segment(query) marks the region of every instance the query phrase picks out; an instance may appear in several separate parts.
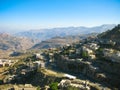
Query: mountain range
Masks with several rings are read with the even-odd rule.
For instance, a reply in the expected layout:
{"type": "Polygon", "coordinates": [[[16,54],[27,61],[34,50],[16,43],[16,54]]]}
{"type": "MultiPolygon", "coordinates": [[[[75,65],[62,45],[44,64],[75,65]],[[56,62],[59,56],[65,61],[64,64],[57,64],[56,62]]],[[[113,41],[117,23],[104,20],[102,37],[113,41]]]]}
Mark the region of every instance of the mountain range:
{"type": "Polygon", "coordinates": [[[96,35],[96,33],[100,33],[101,32],[106,31],[113,28],[116,25],[112,24],[108,24],[106,25],[98,26],[89,28],[87,27],[76,27],[60,28],[47,29],[37,30],[33,30],[21,32],[12,34],[4,33],[0,33],[0,50],[24,50],[32,48],[33,49],[39,49],[44,48],[57,47],[62,46],[66,44],[70,44],[79,40],[85,38],[90,35],[96,35]],[[90,33],[94,33],[95,34],[90,34],[90,33]]]}
{"type": "Polygon", "coordinates": [[[104,25],[93,27],[82,27],[84,26],[80,27],[73,27],[59,28],[46,29],[34,30],[25,31],[17,33],[16,33],[13,35],[19,36],[26,37],[34,39],[38,39],[42,41],[45,40],[55,37],[63,37],[73,35],[80,35],[94,33],[100,33],[108,30],[113,28],[114,26],[115,28],[115,24],[104,24],[104,25]]]}

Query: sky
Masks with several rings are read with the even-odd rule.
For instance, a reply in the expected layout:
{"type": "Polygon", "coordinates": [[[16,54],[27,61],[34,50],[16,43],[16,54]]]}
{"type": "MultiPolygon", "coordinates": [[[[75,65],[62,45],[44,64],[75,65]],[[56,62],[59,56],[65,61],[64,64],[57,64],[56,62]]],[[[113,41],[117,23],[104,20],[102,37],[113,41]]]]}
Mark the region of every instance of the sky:
{"type": "Polygon", "coordinates": [[[25,30],[26,29],[37,29],[46,28],[63,27],[76,26],[74,27],[81,26],[88,26],[88,27],[101,25],[104,24],[116,24],[120,23],[120,0],[0,0],[0,28],[17,29],[25,30]]]}

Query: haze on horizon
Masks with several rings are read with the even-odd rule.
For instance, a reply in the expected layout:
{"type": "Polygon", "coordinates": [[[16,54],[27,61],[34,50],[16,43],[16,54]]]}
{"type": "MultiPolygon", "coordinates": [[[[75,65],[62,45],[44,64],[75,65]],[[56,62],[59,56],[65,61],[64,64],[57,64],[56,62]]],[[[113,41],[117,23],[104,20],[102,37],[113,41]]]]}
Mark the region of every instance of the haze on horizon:
{"type": "Polygon", "coordinates": [[[79,26],[88,26],[88,27],[92,26],[96,26],[104,24],[116,24],[120,23],[120,10],[119,12],[120,4],[120,0],[0,0],[0,28],[14,29],[18,30],[20,29],[22,30],[48,28],[60,27],[79,26]]]}

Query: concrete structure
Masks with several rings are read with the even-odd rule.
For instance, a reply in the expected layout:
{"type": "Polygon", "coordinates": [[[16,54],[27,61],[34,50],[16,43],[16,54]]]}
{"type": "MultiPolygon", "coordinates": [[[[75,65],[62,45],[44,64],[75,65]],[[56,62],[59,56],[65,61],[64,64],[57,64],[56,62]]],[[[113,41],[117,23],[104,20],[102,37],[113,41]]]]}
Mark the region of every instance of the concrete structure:
{"type": "Polygon", "coordinates": [[[64,76],[69,79],[76,79],[76,77],[72,75],[66,74],[64,76]]]}
{"type": "Polygon", "coordinates": [[[40,54],[42,53],[36,53],[35,55],[37,59],[41,59],[41,60],[45,58],[40,54]]]}

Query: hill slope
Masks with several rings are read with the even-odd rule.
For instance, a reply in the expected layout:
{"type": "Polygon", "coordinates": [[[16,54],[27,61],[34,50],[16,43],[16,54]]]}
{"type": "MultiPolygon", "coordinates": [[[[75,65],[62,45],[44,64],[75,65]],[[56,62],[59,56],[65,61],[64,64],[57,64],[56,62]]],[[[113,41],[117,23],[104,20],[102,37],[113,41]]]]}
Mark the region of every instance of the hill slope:
{"type": "Polygon", "coordinates": [[[120,24],[114,28],[113,29],[103,33],[99,35],[100,38],[105,39],[118,40],[120,41],[119,38],[120,40],[120,24]]]}
{"type": "Polygon", "coordinates": [[[59,37],[55,37],[51,39],[46,40],[34,45],[32,48],[33,49],[37,49],[50,48],[55,48],[63,46],[67,44],[71,44],[79,41],[85,38],[93,36],[94,37],[98,36],[97,35],[96,33],[91,33],[93,34],[79,35],[71,36],[59,37]]]}
{"type": "Polygon", "coordinates": [[[74,39],[71,37],[72,38],[67,38],[55,37],[56,38],[49,39],[45,41],[43,41],[33,46],[32,49],[41,49],[45,48],[43,49],[50,48],[54,48],[63,46],[67,44],[70,44],[74,42],[78,41],[78,39],[74,39]]]}
{"type": "Polygon", "coordinates": [[[106,42],[106,41],[110,41],[111,39],[111,41],[117,43],[114,45],[114,49],[115,48],[120,50],[120,24],[111,30],[109,30],[99,35],[98,34],[98,38],[106,42]]]}
{"type": "Polygon", "coordinates": [[[33,46],[31,45],[34,45],[34,41],[30,40],[32,39],[25,38],[21,37],[23,38],[17,38],[19,37],[12,36],[6,33],[0,33],[0,50],[24,50],[29,48],[33,46]]]}

